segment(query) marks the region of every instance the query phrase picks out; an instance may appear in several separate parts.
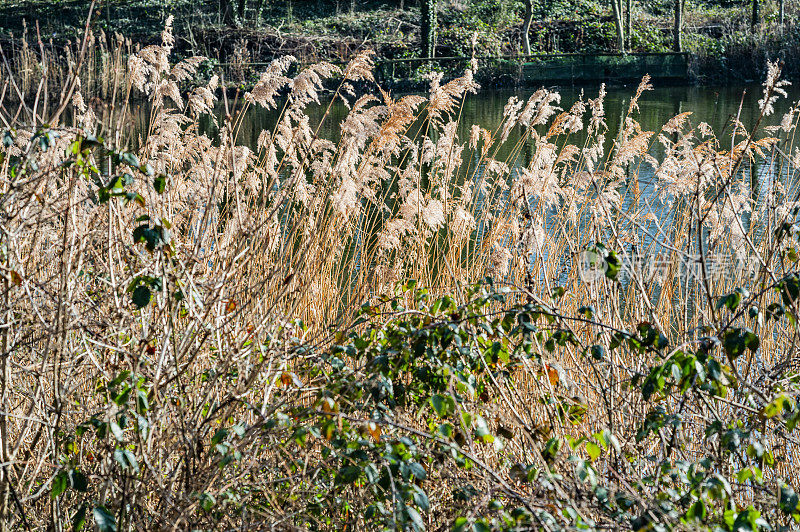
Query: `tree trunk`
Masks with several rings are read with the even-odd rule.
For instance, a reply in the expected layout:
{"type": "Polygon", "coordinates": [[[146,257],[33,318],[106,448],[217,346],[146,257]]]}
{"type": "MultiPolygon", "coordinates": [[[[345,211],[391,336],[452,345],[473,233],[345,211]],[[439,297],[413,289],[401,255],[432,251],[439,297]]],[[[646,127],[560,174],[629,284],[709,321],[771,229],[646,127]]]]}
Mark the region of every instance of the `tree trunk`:
{"type": "Polygon", "coordinates": [[[617,42],[618,48],[621,53],[625,53],[625,34],[623,21],[622,4],[622,0],[611,0],[611,3],[614,16],[615,25],[617,32],[617,42]]]}
{"type": "Polygon", "coordinates": [[[421,0],[421,52],[422,56],[427,58],[435,56],[436,37],[436,26],[437,22],[436,7],[437,0],[421,0]]]}
{"type": "Polygon", "coordinates": [[[683,13],[683,6],[682,4],[683,0],[674,0],[674,37],[673,50],[677,52],[682,52],[682,35],[683,13]]]}
{"type": "Polygon", "coordinates": [[[219,0],[220,20],[222,24],[227,25],[232,25],[234,21],[233,18],[233,7],[231,4],[231,0],[219,0]]]}
{"type": "Polygon", "coordinates": [[[779,0],[778,6],[779,10],[779,25],[781,33],[783,33],[784,29],[785,13],[785,9],[784,0],[779,0]]]}
{"type": "Polygon", "coordinates": [[[632,6],[632,0],[626,0],[626,14],[625,27],[626,45],[626,49],[630,51],[631,49],[632,27],[632,12],[631,14],[632,6]]]}
{"type": "Polygon", "coordinates": [[[525,0],[525,11],[522,30],[522,46],[524,55],[531,55],[529,33],[533,15],[532,0],[525,0]]]}
{"type": "Polygon", "coordinates": [[[759,0],[753,0],[752,3],[751,29],[754,31],[756,27],[760,22],[759,4],[759,0]]]}
{"type": "Polygon", "coordinates": [[[260,25],[262,20],[264,7],[266,2],[266,0],[259,0],[258,5],[257,3],[255,18],[257,26],[258,25],[260,25]]]}

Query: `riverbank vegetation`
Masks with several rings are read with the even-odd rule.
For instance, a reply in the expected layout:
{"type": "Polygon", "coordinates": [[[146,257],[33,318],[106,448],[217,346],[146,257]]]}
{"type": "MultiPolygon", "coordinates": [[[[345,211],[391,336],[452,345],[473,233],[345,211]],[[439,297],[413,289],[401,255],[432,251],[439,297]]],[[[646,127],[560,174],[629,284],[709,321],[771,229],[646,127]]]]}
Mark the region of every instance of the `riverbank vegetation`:
{"type": "MultiPolygon", "coordinates": [[[[378,60],[394,60],[424,57],[479,56],[514,57],[522,54],[652,52],[687,51],[695,60],[690,76],[698,82],[755,81],[764,77],[766,59],[783,59],[786,76],[798,75],[798,4],[781,0],[663,0],[646,2],[635,0],[371,0],[361,2],[304,0],[220,0],[197,2],[182,0],[96,1],[95,33],[112,37],[118,32],[138,42],[158,43],[158,29],[170,14],[179,21],[176,51],[182,58],[200,54],[220,63],[242,65],[248,81],[257,76],[258,68],[247,68],[249,62],[265,62],[290,53],[306,65],[320,60],[348,61],[361,49],[376,50],[378,60]]],[[[85,0],[7,0],[0,4],[0,28],[5,40],[4,51],[10,58],[20,45],[8,41],[11,35],[24,39],[36,49],[40,38],[47,49],[59,56],[67,39],[79,40],[89,2],[85,0]]]]}
{"type": "Polygon", "coordinates": [[[467,136],[458,136],[461,104],[480,90],[470,69],[446,84],[433,72],[426,95],[391,96],[373,82],[371,52],[361,52],[342,68],[324,61],[286,75],[295,59],[287,55],[267,65],[252,90],[234,101],[218,88],[218,78],[186,89],[204,59],[174,59],[175,36],[170,18],[159,43],[140,48],[121,69],[105,72],[111,103],[100,105],[82,96],[87,45],[57,91],[33,77],[34,97],[19,103],[4,99],[0,178],[0,346],[0,518],[4,529],[347,529],[706,529],[738,531],[788,529],[800,520],[797,443],[798,401],[798,211],[797,103],[787,102],[779,64],[770,62],[755,123],[732,122],[720,137],[685,111],[654,131],[642,131],[636,118],[651,85],[645,77],[633,94],[619,132],[607,130],[602,87],[562,110],[559,93],[544,88],[509,100],[497,130],[472,125],[467,136]],[[351,110],[339,121],[340,138],[324,139],[307,110],[320,104],[323,121],[334,119],[320,93],[328,82],[351,110]],[[246,114],[261,107],[281,110],[279,117],[251,148],[237,141],[246,114]],[[142,134],[130,138],[132,96],[148,98],[150,116],[142,134]],[[644,166],[654,167],[658,195],[642,195],[644,166]],[[219,138],[206,136],[203,120],[218,121],[219,138]]]}

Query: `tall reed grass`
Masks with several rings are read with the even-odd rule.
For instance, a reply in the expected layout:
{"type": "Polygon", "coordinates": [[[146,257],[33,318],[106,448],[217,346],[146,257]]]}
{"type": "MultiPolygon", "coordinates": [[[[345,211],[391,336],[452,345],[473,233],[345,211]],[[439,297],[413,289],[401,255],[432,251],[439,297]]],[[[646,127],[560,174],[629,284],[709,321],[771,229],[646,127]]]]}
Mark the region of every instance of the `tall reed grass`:
{"type": "MultiPolygon", "coordinates": [[[[590,522],[611,527],[599,503],[586,501],[566,462],[547,470],[548,488],[517,485],[520,463],[544,464],[554,438],[575,443],[575,453],[595,454],[579,440],[609,431],[617,455],[592,460],[594,475],[608,479],[642,508],[650,508],[660,484],[636,484],[673,458],[695,463],[708,452],[704,422],[734,423],[764,409],[781,387],[791,390],[797,331],[794,321],[738,315],[728,295],[759,309],[781,304],[781,293],[767,290],[796,269],[798,250],[777,228],[792,232],[799,205],[796,103],[775,127],[761,126],[785,95],[778,65],[771,65],[757,122],[748,129],[734,116],[726,141],[684,112],[656,131],[643,131],[636,119],[641,98],[651,87],[646,77],[631,99],[621,131],[607,131],[603,90],[562,110],[559,93],[545,89],[508,101],[497,130],[472,125],[468,139],[457,136],[463,101],[479,91],[470,71],[448,83],[431,73],[429,94],[394,97],[374,84],[370,52],[362,52],[343,68],[322,62],[288,78],[291,56],[273,61],[252,90],[234,101],[218,90],[218,78],[185,92],[182,84],[193,78],[203,58],[170,63],[174,38],[169,22],[160,43],[133,52],[129,43],[58,75],[55,68],[15,69],[20,95],[34,91],[35,105],[5,106],[0,201],[2,300],[0,511],[5,528],[62,528],[91,519],[101,529],[349,528],[371,523],[364,513],[371,497],[365,483],[346,488],[324,472],[331,466],[330,438],[291,422],[304,405],[328,420],[338,416],[328,378],[337,372],[317,354],[348,344],[353,383],[366,370],[359,357],[372,339],[346,344],[347,333],[368,331],[405,315],[421,317],[421,329],[457,317],[417,303],[413,291],[396,291],[407,278],[464,310],[474,296],[473,283],[490,276],[508,304],[535,304],[573,340],[539,336],[503,379],[491,372],[487,395],[461,398],[493,430],[507,434],[490,445],[462,441],[459,448],[474,467],[461,470],[452,461],[424,462],[426,501],[385,508],[396,526],[439,528],[488,516],[490,499],[526,501],[523,506],[558,516],[536,525],[550,530],[590,522]],[[660,405],[683,419],[671,438],[637,439],[651,405],[635,386],[653,368],[741,322],[756,330],[762,343],[725,367],[732,390],[721,399],[701,390],[688,401],[665,394],[660,405]],[[321,137],[306,109],[318,104],[329,110],[337,99],[349,106],[337,143],[321,137]],[[280,110],[280,117],[253,148],[238,143],[238,131],[256,107],[280,110]],[[663,353],[613,345],[636,331],[661,334],[673,347],[663,353]],[[149,126],[139,138],[131,138],[131,100],[139,93],[149,100],[149,126]],[[114,101],[104,117],[80,96],[91,83],[100,83],[114,101]],[[641,194],[643,165],[654,167],[658,196],[641,194]],[[467,484],[490,495],[467,504],[450,492],[467,484]],[[204,134],[203,116],[219,122],[218,141],[204,134]],[[43,72],[63,86],[60,98],[49,93],[43,72]],[[520,168],[516,155],[530,144],[531,162],[520,168]],[[566,500],[580,518],[560,514],[566,500]],[[408,310],[386,308],[388,301],[402,301],[408,310]],[[327,504],[341,516],[318,511],[327,504]]],[[[385,418],[343,410],[337,424],[362,422],[376,443],[406,436],[431,445],[429,409],[408,406],[385,418]]],[[[782,459],[762,475],[769,490],[783,481],[797,485],[797,456],[788,432],[767,431],[766,417],[759,439],[782,459]]],[[[730,498],[737,509],[758,501],[761,491],[741,483],[730,498]]],[[[739,469],[733,458],[716,469],[722,476],[739,469]]],[[[678,518],[663,512],[657,518],[680,528],[678,518]]],[[[488,301],[487,316],[506,307],[488,301]]]]}

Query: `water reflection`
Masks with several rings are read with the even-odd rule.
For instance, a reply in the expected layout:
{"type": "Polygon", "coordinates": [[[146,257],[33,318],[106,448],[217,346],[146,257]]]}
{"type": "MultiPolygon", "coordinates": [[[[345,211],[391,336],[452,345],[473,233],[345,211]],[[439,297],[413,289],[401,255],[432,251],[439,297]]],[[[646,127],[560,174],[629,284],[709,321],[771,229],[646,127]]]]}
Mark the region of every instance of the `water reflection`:
{"type": "MultiPolygon", "coordinates": [[[[737,118],[748,130],[753,127],[760,113],[757,103],[763,93],[760,85],[706,88],[681,86],[659,87],[644,93],[639,101],[639,110],[633,117],[644,131],[660,132],[662,125],[679,113],[690,112],[689,122],[693,127],[704,121],[718,137],[722,149],[730,147],[733,118],[737,118]]],[[[460,142],[467,143],[471,126],[476,124],[490,131],[496,131],[502,124],[504,107],[513,95],[525,102],[533,91],[496,91],[482,91],[467,97],[460,112],[458,135],[460,142]]],[[[628,190],[636,184],[641,199],[649,204],[657,219],[643,229],[651,233],[639,243],[639,249],[658,257],[659,247],[650,245],[657,242],[658,226],[671,227],[676,211],[660,201],[662,188],[649,164],[635,165],[627,171],[637,176],[637,182],[627,184],[628,190]]],[[[740,191],[750,196],[755,207],[767,200],[776,182],[786,178],[787,166],[768,159],[744,164],[740,170],[740,191]]],[[[605,100],[605,118],[608,129],[606,137],[606,154],[611,150],[617,134],[622,130],[631,98],[636,93],[636,86],[607,89],[605,100]]],[[[316,129],[325,113],[329,112],[319,130],[320,136],[336,142],[340,139],[339,126],[350,110],[341,102],[324,101],[319,105],[310,105],[307,110],[312,128],[316,129]]],[[[237,143],[254,148],[263,130],[273,131],[281,111],[251,107],[238,129],[237,143]]],[[[524,132],[517,127],[494,156],[496,160],[509,162],[514,176],[515,169],[529,165],[534,156],[535,141],[528,138],[522,146],[518,145],[524,132]]],[[[568,109],[580,98],[596,98],[598,89],[559,88],[562,109],[568,109]]],[[[761,126],[777,125],[790,104],[800,97],[800,89],[791,86],[789,98],[780,100],[775,114],[764,119],[761,126]]],[[[473,179],[480,179],[483,169],[475,166],[480,163],[480,154],[475,151],[473,160],[464,162],[473,179]]],[[[483,200],[479,199],[476,206],[477,240],[480,241],[486,226],[482,216],[483,200]]],[[[206,116],[201,127],[213,138],[219,135],[218,123],[206,116]]],[[[587,138],[584,130],[569,137],[568,143],[582,146],[587,138]]],[[[651,155],[661,159],[664,147],[652,137],[651,155]]],[[[141,109],[136,118],[139,131],[145,128],[148,120],[145,110],[141,109]]],[[[623,189],[623,213],[630,207],[634,195],[623,189]]],[[[750,229],[750,217],[746,214],[742,220],[746,230],[750,229]]],[[[554,210],[546,215],[547,225],[558,213],[554,210]]],[[[580,221],[577,227],[568,227],[571,231],[580,229],[580,221]]],[[[224,115],[220,106],[218,116],[224,115]]]]}

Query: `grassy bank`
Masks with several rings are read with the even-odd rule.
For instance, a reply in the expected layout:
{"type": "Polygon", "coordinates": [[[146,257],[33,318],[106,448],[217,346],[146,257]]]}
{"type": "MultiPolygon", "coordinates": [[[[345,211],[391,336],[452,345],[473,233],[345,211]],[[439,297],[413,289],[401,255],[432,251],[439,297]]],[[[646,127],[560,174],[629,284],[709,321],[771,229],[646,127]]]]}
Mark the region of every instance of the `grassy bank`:
{"type": "Polygon", "coordinates": [[[682,112],[657,131],[643,131],[637,122],[639,97],[651,87],[645,78],[633,94],[619,132],[606,127],[603,89],[561,110],[559,93],[543,89],[509,100],[496,131],[473,126],[467,139],[456,136],[462,103],[479,90],[470,71],[447,83],[431,74],[428,95],[394,98],[374,84],[371,53],[363,52],[342,68],[322,62],[287,76],[293,58],[280,58],[267,67],[240,106],[227,102],[217,141],[202,134],[221,93],[216,80],[192,86],[200,59],[173,60],[176,37],[168,24],[159,43],[139,49],[122,72],[101,70],[114,105],[87,102],[73,73],[64,79],[63,91],[45,94],[47,83],[26,104],[4,104],[0,208],[0,311],[4,326],[0,332],[0,521],[9,528],[188,529],[424,529],[489,530],[652,529],[773,530],[800,521],[797,436],[798,209],[797,108],[785,101],[779,66],[770,64],[757,119],[749,128],[734,120],[732,139],[716,139],[708,127],[682,112]],[[349,104],[336,143],[323,138],[306,111],[335,77],[335,95],[349,104]],[[236,140],[246,115],[258,106],[283,110],[252,151],[236,140]],[[134,140],[129,110],[135,96],[150,101],[150,129],[134,140]],[[639,191],[641,165],[652,165],[661,187],[657,202],[639,191]],[[529,163],[515,169],[516,154],[530,147],[529,163]],[[764,116],[780,113],[780,126],[762,127],[764,116]],[[354,86],[368,87],[366,96],[353,96],[354,86]]]}

